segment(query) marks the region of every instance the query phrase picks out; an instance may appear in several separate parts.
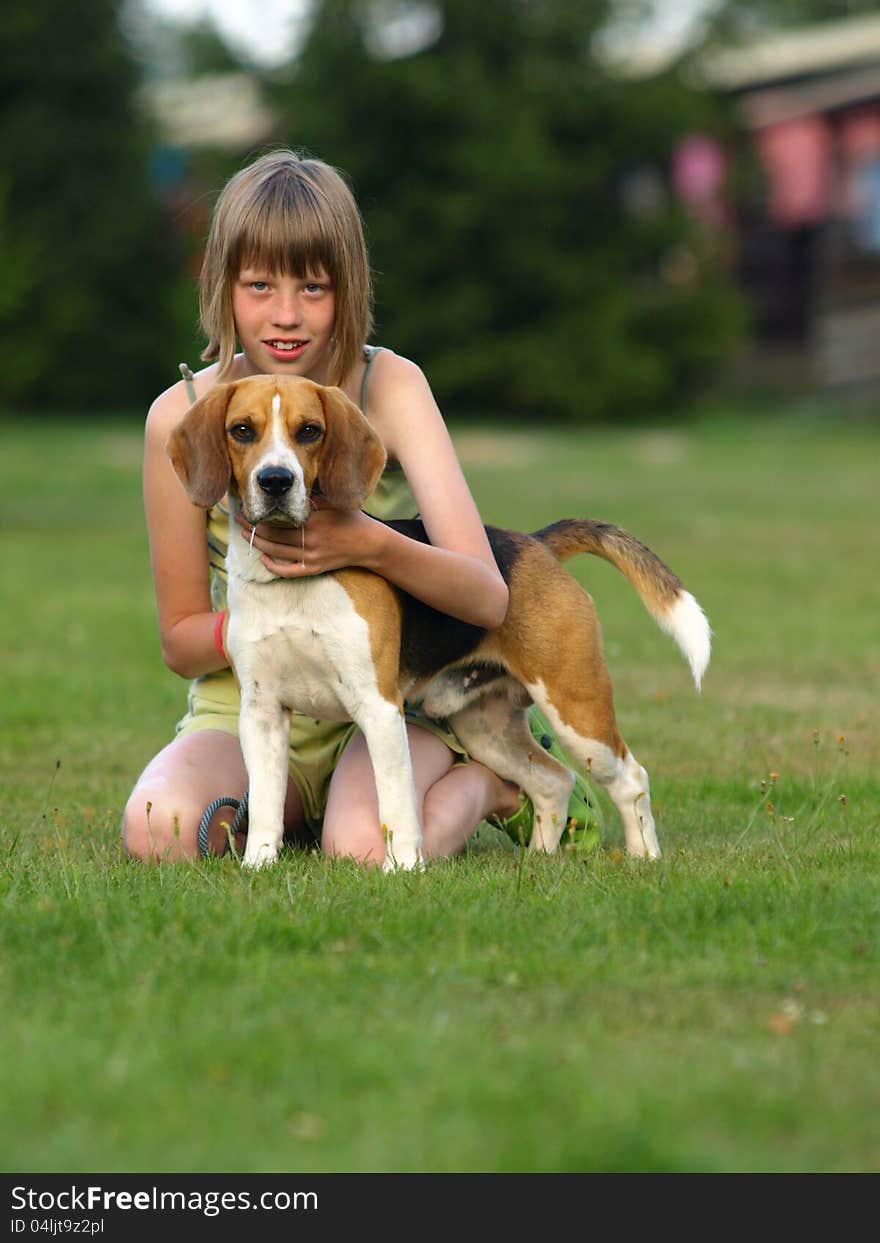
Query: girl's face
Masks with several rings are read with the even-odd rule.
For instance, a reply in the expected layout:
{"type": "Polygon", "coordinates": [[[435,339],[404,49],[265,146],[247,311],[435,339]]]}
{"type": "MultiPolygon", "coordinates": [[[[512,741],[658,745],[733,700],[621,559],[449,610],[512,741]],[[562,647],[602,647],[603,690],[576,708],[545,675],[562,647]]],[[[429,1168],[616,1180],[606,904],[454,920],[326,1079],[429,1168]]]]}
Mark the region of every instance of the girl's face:
{"type": "Polygon", "coordinates": [[[331,280],[323,270],[302,277],[286,276],[253,268],[243,268],[233,286],[232,307],[237,336],[252,372],[282,375],[301,375],[320,382],[324,382],[335,318],[335,293],[331,280]]]}

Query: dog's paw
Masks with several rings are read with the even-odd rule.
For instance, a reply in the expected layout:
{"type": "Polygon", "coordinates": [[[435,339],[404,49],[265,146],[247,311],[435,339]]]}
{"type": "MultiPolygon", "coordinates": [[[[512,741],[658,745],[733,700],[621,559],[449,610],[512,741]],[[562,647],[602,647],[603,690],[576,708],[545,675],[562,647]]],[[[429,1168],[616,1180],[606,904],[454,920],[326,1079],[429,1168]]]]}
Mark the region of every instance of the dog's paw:
{"type": "Polygon", "coordinates": [[[387,849],[383,865],[383,872],[387,873],[399,871],[424,871],[425,865],[420,850],[416,848],[411,851],[400,851],[393,853],[387,849]]]}
{"type": "Polygon", "coordinates": [[[421,831],[400,832],[396,835],[384,822],[382,828],[385,850],[383,865],[383,872],[424,870],[424,863],[421,852],[421,831]]]}
{"type": "Polygon", "coordinates": [[[243,868],[257,870],[270,867],[276,862],[278,854],[278,847],[272,843],[257,844],[251,841],[249,837],[242,863],[243,868]]]}
{"type": "Polygon", "coordinates": [[[631,846],[627,843],[627,855],[632,858],[653,861],[660,859],[662,854],[659,845],[656,841],[652,842],[640,841],[631,846]]]}

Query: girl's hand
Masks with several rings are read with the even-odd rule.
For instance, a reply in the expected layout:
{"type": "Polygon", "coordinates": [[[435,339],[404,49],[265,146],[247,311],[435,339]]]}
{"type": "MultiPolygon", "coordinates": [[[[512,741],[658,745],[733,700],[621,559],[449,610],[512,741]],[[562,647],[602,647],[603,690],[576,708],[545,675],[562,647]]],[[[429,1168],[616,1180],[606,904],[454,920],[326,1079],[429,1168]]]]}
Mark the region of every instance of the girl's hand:
{"type": "MultiPolygon", "coordinates": [[[[275,576],[287,578],[307,577],[350,566],[367,565],[383,525],[360,511],[343,511],[322,507],[314,512],[305,526],[301,528],[275,526],[271,524],[257,524],[252,547],[260,552],[262,564],[275,576]]],[[[252,528],[240,514],[235,517],[249,542],[252,528]]]]}

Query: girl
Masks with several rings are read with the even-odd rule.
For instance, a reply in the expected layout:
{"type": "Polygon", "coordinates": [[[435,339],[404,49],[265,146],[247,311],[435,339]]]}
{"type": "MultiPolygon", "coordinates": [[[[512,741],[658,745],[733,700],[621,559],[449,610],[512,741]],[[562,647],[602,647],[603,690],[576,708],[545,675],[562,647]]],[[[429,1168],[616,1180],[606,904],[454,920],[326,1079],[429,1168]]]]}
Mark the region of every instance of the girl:
{"type": "MultiPolygon", "coordinates": [[[[228,514],[222,505],[206,514],[189,502],[164,450],[170,432],[192,403],[213,385],[256,374],[297,375],[342,388],[362,409],[385,444],[389,463],[364,513],[317,509],[303,532],[258,525],[253,543],[264,563],[278,577],[310,576],[345,566],[366,566],[435,608],[476,626],[494,628],[504,619],[509,598],[441,415],[419,367],[388,350],[365,345],[371,329],[371,283],[361,220],[351,193],[339,173],[324,163],[283,150],[262,157],[231,179],[216,205],[201,274],[200,309],[208,344],[201,358],[211,364],[161,393],[150,409],[146,426],[144,493],[163,657],[170,669],[191,680],[188,707],[174,739],[146,766],[126,806],[122,832],[127,852],[138,859],[193,858],[198,852],[198,827],[207,806],[222,795],[241,799],[248,782],[237,734],[239,699],[222,643],[228,514]],[[421,516],[432,543],[413,542],[376,519],[421,516]]],[[[364,739],[353,726],[293,716],[285,826],[289,838],[319,838],[324,852],[380,865],[385,854],[372,770],[364,739]]],[[[416,713],[406,714],[426,859],[454,854],[486,815],[509,818],[516,831],[532,807],[521,808],[518,788],[466,757],[452,733],[416,713]]],[[[208,836],[213,849],[221,848],[230,812],[218,810],[208,836]]]]}
{"type": "MultiPolygon", "coordinates": [[[[146,426],[144,493],[163,657],[170,669],[191,680],[189,706],[175,737],[147,766],[126,805],[122,835],[129,854],[143,860],[195,857],[199,822],[206,806],[219,796],[241,797],[248,783],[237,737],[238,695],[216,622],[225,602],[226,514],[219,506],[207,516],[189,502],[164,451],[169,433],[191,404],[214,384],[260,373],[303,376],[342,388],[364,411],[384,443],[390,463],[367,508],[379,518],[422,516],[432,545],[411,541],[364,513],[317,510],[303,533],[258,526],[254,542],[266,566],[280,577],[301,577],[352,565],[368,567],[436,608],[477,626],[496,627],[504,618],[508,596],[431,389],[417,366],[388,350],[366,347],[371,325],[371,282],[360,216],[341,175],[322,162],[281,150],[258,160],[229,181],[215,208],[201,276],[201,320],[209,342],[201,358],[212,364],[162,393],[150,409],[146,426]]],[[[349,726],[296,717],[292,727],[290,777],[285,813],[286,830],[294,838],[319,833],[324,852],[380,864],[385,855],[372,772],[363,738],[349,726]]],[[[515,812],[519,791],[477,763],[456,763],[464,758],[453,736],[414,715],[408,727],[417,792],[423,813],[425,857],[456,853],[483,816],[515,812]]],[[[229,810],[217,812],[210,839],[215,847],[222,841],[229,810]]]]}

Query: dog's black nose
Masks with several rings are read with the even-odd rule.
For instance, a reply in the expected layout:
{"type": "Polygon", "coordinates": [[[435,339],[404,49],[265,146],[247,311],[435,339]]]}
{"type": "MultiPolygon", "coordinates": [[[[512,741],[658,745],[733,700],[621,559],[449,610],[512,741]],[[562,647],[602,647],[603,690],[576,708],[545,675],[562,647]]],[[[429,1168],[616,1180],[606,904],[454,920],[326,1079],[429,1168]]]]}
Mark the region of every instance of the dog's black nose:
{"type": "Polygon", "coordinates": [[[257,482],[262,491],[272,496],[279,496],[290,490],[294,481],[294,475],[289,469],[279,466],[266,466],[257,473],[257,482]]]}

